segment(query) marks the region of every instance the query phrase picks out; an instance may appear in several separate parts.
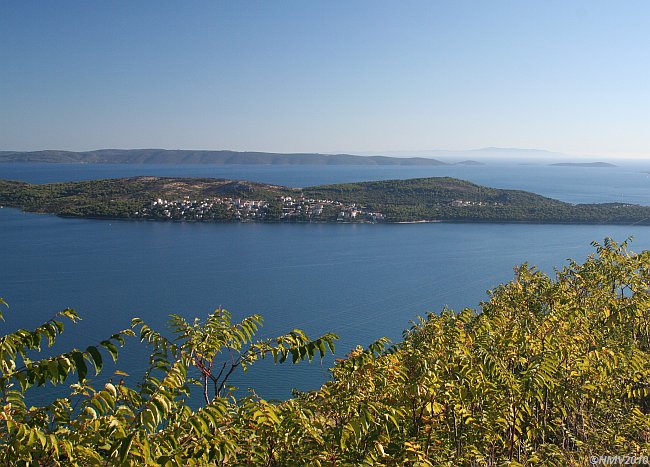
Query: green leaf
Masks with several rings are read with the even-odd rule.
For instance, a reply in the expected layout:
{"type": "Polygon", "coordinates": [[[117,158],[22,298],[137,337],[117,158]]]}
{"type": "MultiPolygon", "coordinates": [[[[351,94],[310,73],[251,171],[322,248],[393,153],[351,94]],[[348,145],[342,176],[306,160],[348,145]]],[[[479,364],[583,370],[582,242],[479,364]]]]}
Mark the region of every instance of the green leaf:
{"type": "Polygon", "coordinates": [[[84,381],[86,377],[88,369],[85,361],[83,353],[76,351],[72,351],[71,357],[75,363],[78,375],[78,379],[80,383],[84,381]]]}
{"type": "Polygon", "coordinates": [[[116,362],[118,357],[118,350],[116,346],[111,342],[107,340],[103,340],[105,341],[100,342],[100,345],[106,349],[108,349],[107,350],[111,356],[114,362],[116,362]]]}
{"type": "Polygon", "coordinates": [[[28,381],[27,376],[24,372],[18,372],[17,374],[16,372],[16,377],[18,380],[20,385],[23,392],[27,389],[29,385],[28,381]]]}
{"type": "Polygon", "coordinates": [[[100,372],[103,366],[102,356],[101,355],[97,348],[93,346],[89,346],[86,350],[91,357],[92,360],[95,367],[96,373],[97,375],[100,372]]]}
{"type": "Polygon", "coordinates": [[[291,348],[290,351],[292,355],[292,363],[294,363],[294,364],[298,362],[300,358],[300,353],[298,349],[296,348],[291,348]]]}
{"type": "Polygon", "coordinates": [[[325,356],[326,352],[325,342],[321,339],[320,338],[317,342],[319,351],[320,353],[320,357],[322,358],[325,356]]]}
{"type": "Polygon", "coordinates": [[[135,432],[133,432],[121,441],[118,454],[119,454],[119,458],[122,463],[126,462],[128,455],[133,443],[133,439],[135,435],[135,432]]]}
{"type": "Polygon", "coordinates": [[[47,365],[51,381],[54,382],[59,380],[59,368],[58,364],[56,360],[48,360],[47,365]]]}

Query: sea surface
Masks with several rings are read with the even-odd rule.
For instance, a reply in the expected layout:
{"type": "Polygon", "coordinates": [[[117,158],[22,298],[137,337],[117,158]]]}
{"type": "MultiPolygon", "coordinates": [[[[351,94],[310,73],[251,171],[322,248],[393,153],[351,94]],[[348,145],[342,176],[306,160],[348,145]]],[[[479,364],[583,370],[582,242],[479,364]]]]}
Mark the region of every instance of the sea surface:
{"type": "Polygon", "coordinates": [[[256,181],[298,187],[347,182],[449,176],[496,188],[524,190],[572,203],[605,202],[620,202],[650,205],[650,161],[627,160],[622,162],[617,161],[618,166],[605,168],[573,167],[561,167],[540,163],[517,164],[510,162],[496,161],[480,166],[469,166],[457,165],[414,167],[404,166],[334,166],[222,165],[79,164],[0,163],[0,179],[10,179],[38,183],[129,177],[144,175],[179,177],[206,177],[256,181]]]}
{"type": "MultiPolygon", "coordinates": [[[[314,337],[329,331],[339,334],[335,357],[342,357],[357,345],[366,346],[383,335],[397,342],[410,321],[429,312],[440,312],[445,306],[458,310],[466,307],[475,308],[487,298],[486,291],[512,278],[514,266],[526,261],[549,273],[567,264],[568,257],[581,261],[594,250],[590,243],[609,237],[622,241],[633,235],[632,250],[650,249],[650,227],[637,226],[497,224],[453,224],[447,223],[391,225],[347,224],[209,224],[67,219],[0,208],[0,294],[10,305],[1,328],[4,332],[37,325],[62,308],[73,307],[84,317],[80,324],[67,326],[55,350],[87,347],[128,326],[134,315],[162,330],[170,312],[190,318],[204,317],[218,307],[226,308],[238,319],[257,312],[266,320],[259,337],[272,337],[299,327],[314,337]]],[[[191,176],[244,179],[295,186],[365,180],[435,176],[452,176],[499,188],[523,189],[571,202],[629,202],[650,205],[649,162],[613,168],[596,168],[499,165],[412,168],[408,167],[306,166],[169,166],[0,164],[0,178],[42,182],[148,175],[191,176]]],[[[321,363],[273,366],[267,361],[245,374],[238,373],[232,382],[243,390],[250,387],[263,398],[289,398],[293,389],[314,390],[326,380],[332,357],[321,363]]],[[[146,366],[146,349],[131,338],[116,365],[136,380],[146,366]]],[[[112,367],[94,380],[100,383],[111,377],[112,367]]]]}

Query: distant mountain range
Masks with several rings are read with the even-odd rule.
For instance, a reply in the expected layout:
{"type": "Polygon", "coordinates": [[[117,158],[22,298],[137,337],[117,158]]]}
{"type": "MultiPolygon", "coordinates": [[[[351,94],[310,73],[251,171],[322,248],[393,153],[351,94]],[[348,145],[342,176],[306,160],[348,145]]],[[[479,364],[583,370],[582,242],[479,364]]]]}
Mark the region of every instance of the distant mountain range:
{"type": "MultiPolygon", "coordinates": [[[[420,150],[408,150],[386,151],[384,153],[394,156],[403,157],[424,157],[462,159],[506,159],[543,160],[564,160],[584,156],[579,156],[539,149],[517,148],[486,147],[466,150],[448,150],[442,149],[420,150]]],[[[358,154],[370,155],[370,153],[360,153],[358,154]]]]}
{"type": "MultiPolygon", "coordinates": [[[[559,163],[578,166],[583,165],[595,167],[601,166],[605,167],[608,162],[592,162],[608,157],[580,154],[571,154],[541,149],[506,147],[485,147],[476,149],[458,150],[437,149],[425,150],[406,150],[382,151],[381,153],[388,156],[403,157],[414,157],[433,158],[448,161],[459,161],[467,159],[480,162],[513,161],[522,164],[539,164],[548,165],[554,163],[559,163]],[[564,161],[576,161],[568,163],[564,161]]],[[[374,155],[370,152],[352,152],[359,155],[374,155]]]]}
{"type": "MultiPolygon", "coordinates": [[[[205,150],[122,149],[103,149],[99,150],[79,152],[54,150],[24,152],[12,151],[0,151],[0,162],[78,163],[107,164],[203,164],[226,165],[230,164],[255,165],[382,165],[425,166],[454,165],[433,158],[417,157],[364,156],[345,154],[291,153],[243,152],[220,150],[215,151],[205,150]]],[[[466,160],[455,164],[468,165],[483,165],[480,161],[466,160]]]]}

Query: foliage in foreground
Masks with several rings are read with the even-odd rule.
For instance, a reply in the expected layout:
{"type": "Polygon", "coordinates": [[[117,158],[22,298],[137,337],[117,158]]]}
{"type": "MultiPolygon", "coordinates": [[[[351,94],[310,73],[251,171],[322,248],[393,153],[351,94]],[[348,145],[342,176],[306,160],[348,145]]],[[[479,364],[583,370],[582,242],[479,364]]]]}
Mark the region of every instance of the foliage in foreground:
{"type": "MultiPolygon", "coordinates": [[[[227,313],[219,310],[204,322],[188,323],[176,315],[170,323],[175,339],[170,341],[140,321],[98,346],[35,362],[25,356],[26,349],[37,348],[43,338],[53,341],[62,328],[58,318],[31,332],[19,331],[0,339],[2,407],[0,413],[0,460],[1,464],[60,465],[405,465],[584,465],[589,455],[650,453],[650,252],[635,254],[609,240],[582,264],[572,262],[552,278],[526,265],[517,268],[514,280],[493,290],[479,313],[469,310],[428,315],[405,332],[403,342],[389,348],[383,338],[365,350],[358,348],[332,368],[332,379],[318,391],[301,394],[285,402],[271,403],[253,396],[236,400],[226,392],[229,373],[266,356],[295,362],[327,353],[336,337],[330,334],[311,341],[299,330],[270,341],[252,342],[261,319],[255,316],[233,326],[227,313]],[[111,383],[94,390],[87,380],[89,366],[101,369],[101,347],[114,357],[124,337],[135,333],[152,347],[151,370],[137,389],[111,383]],[[78,377],[71,397],[54,400],[48,406],[26,408],[22,395],[33,385],[65,382],[72,372],[78,377]],[[206,404],[195,411],[185,404],[185,394],[192,381],[188,374],[199,375],[195,382],[203,387],[206,404]]],[[[71,309],[61,315],[76,320],[71,309]]]]}

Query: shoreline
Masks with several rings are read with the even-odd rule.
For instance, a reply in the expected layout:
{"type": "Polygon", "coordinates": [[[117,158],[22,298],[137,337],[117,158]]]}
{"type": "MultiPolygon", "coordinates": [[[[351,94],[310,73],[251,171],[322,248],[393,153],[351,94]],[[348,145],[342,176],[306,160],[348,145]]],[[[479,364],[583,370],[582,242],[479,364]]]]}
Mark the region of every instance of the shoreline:
{"type": "Polygon", "coordinates": [[[306,187],[299,192],[292,188],[242,180],[212,179],[185,177],[132,177],[123,179],[110,179],[63,183],[33,184],[0,180],[0,203],[25,211],[52,214],[62,217],[103,220],[210,223],[379,224],[420,224],[441,223],[575,225],[650,225],[650,206],[618,203],[583,204],[575,205],[521,190],[506,190],[481,186],[467,181],[446,177],[435,177],[364,182],[306,187]]]}
{"type": "Polygon", "coordinates": [[[642,222],[626,223],[614,222],[566,222],[556,221],[552,222],[516,220],[490,221],[471,219],[457,219],[451,220],[447,219],[429,220],[369,222],[361,222],[301,221],[232,221],[228,220],[220,221],[216,220],[208,221],[203,221],[176,219],[162,219],[115,217],[93,216],[78,216],[47,212],[29,211],[17,207],[4,205],[3,208],[12,209],[25,213],[40,215],[48,215],[66,219],[82,219],[100,221],[143,222],[200,224],[249,224],[288,225],[295,224],[306,225],[310,224],[351,225],[406,225],[429,224],[520,224],[543,225],[607,225],[630,226],[650,227],[650,218],[642,222]]]}

